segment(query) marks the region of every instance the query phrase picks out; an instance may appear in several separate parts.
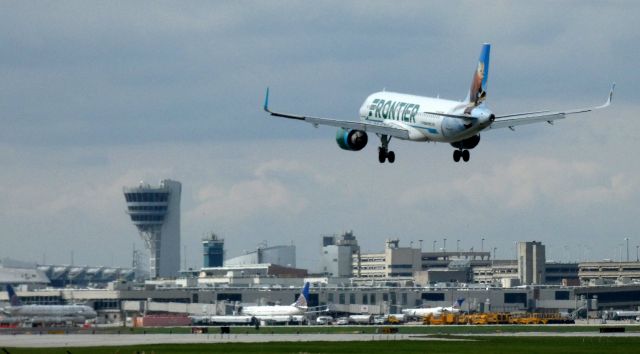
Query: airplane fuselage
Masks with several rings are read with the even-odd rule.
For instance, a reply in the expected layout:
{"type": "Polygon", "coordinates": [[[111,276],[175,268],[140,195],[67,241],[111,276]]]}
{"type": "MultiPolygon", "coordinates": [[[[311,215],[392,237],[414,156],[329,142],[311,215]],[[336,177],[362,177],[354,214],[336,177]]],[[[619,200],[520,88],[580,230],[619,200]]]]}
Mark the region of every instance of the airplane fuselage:
{"type": "Polygon", "coordinates": [[[292,306],[274,305],[276,306],[247,306],[242,309],[242,314],[246,315],[257,316],[288,316],[301,315],[305,313],[305,309],[300,307],[292,306]]]}
{"type": "Polygon", "coordinates": [[[431,315],[436,316],[441,315],[443,312],[456,313],[460,312],[458,308],[450,307],[436,307],[432,308],[416,308],[403,310],[403,313],[408,316],[419,317],[431,315]]]}
{"type": "Polygon", "coordinates": [[[82,305],[24,305],[20,306],[11,306],[4,309],[6,313],[13,317],[36,317],[43,318],[45,317],[60,318],[68,317],[75,318],[81,317],[87,319],[92,319],[96,317],[96,312],[91,307],[82,305]]]}
{"type": "Polygon", "coordinates": [[[457,118],[452,118],[431,113],[461,115],[468,106],[463,102],[383,91],[375,93],[366,98],[359,111],[360,121],[367,123],[379,123],[398,128],[405,129],[409,132],[409,141],[429,141],[450,143],[460,141],[476,135],[482,130],[490,125],[490,120],[488,116],[484,119],[471,119],[467,122],[457,118]]]}

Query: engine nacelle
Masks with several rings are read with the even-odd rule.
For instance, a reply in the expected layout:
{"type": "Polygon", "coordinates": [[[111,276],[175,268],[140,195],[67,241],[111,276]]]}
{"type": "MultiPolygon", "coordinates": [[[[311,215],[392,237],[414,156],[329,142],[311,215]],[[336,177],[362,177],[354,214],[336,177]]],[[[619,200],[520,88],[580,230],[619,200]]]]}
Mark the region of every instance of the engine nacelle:
{"type": "Polygon", "coordinates": [[[479,144],[480,140],[480,136],[479,134],[457,142],[450,143],[454,148],[463,149],[472,149],[476,147],[479,144]]]}
{"type": "Polygon", "coordinates": [[[366,132],[358,130],[347,130],[342,128],[338,128],[336,135],[336,141],[339,147],[344,150],[354,151],[358,151],[363,149],[367,145],[368,139],[366,132]]]}
{"type": "Polygon", "coordinates": [[[482,120],[491,120],[495,119],[495,116],[492,111],[485,107],[481,106],[472,109],[470,113],[471,116],[482,120]]]}

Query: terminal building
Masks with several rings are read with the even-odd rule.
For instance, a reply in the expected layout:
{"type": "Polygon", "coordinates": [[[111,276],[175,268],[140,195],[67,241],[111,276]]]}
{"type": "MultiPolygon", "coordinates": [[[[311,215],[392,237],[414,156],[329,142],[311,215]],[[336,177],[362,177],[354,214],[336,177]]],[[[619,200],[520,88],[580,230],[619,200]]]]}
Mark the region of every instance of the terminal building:
{"type": "MultiPolygon", "coordinates": [[[[602,262],[560,263],[547,261],[545,245],[537,241],[517,243],[515,259],[495,259],[490,252],[457,249],[426,252],[419,248],[401,246],[399,239],[387,239],[382,252],[362,253],[353,231],[322,237],[322,267],[317,274],[309,274],[308,270],[295,268],[295,246],[259,246],[255,251],[224,261],[224,241],[213,234],[202,241],[204,268],[184,273],[178,278],[159,278],[138,283],[130,275],[133,270],[97,267],[57,266],[33,266],[32,270],[0,270],[0,282],[14,284],[23,303],[56,304],[82,302],[95,307],[102,322],[114,322],[142,314],[165,313],[186,313],[194,315],[230,315],[240,306],[294,303],[304,282],[311,282],[310,306],[328,306],[331,315],[400,313],[404,309],[418,307],[449,306],[458,298],[466,298],[461,310],[471,312],[567,312],[597,317],[610,309],[637,310],[640,306],[640,262],[602,262]],[[111,275],[120,270],[121,274],[102,289],[91,288],[91,279],[114,279],[111,275]]],[[[0,301],[7,301],[6,292],[0,292],[0,301]]]]}
{"type": "Polygon", "coordinates": [[[136,187],[127,187],[123,189],[127,207],[126,211],[144,241],[149,253],[150,276],[154,278],[163,277],[177,277],[180,266],[180,216],[181,182],[166,179],[161,181],[159,186],[151,186],[142,182],[136,187]]]}

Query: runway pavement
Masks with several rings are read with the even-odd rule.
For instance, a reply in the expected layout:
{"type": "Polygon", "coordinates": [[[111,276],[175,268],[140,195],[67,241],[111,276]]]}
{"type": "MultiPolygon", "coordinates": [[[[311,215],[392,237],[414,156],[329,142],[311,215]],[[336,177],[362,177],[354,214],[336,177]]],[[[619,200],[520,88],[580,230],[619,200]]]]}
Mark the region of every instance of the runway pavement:
{"type": "Polygon", "coordinates": [[[460,334],[448,338],[439,336],[415,334],[263,334],[134,334],[32,334],[0,335],[0,348],[5,347],[77,347],[158,344],[219,343],[289,342],[328,341],[385,341],[408,340],[435,341],[450,341],[473,340],[460,338],[463,337],[503,336],[510,337],[593,337],[640,337],[640,332],[614,333],[582,332],[517,332],[514,333],[460,334]]]}
{"type": "Polygon", "coordinates": [[[18,335],[0,335],[0,348],[5,347],[75,347],[132,345],[147,344],[177,344],[200,343],[221,343],[286,342],[329,341],[364,341],[425,340],[444,341],[461,339],[450,339],[404,334],[290,334],[184,334],[59,334],[52,335],[48,334],[39,335],[35,334],[20,334],[18,335]]]}

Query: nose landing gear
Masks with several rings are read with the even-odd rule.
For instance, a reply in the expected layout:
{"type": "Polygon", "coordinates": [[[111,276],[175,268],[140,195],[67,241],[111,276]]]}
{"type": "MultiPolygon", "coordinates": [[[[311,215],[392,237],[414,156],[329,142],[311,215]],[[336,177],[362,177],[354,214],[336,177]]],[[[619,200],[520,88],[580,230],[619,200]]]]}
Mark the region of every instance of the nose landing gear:
{"type": "Polygon", "coordinates": [[[454,150],[453,154],[453,158],[455,162],[459,162],[462,157],[463,162],[468,162],[470,158],[470,154],[469,150],[463,149],[457,149],[459,150],[454,150]]]}

